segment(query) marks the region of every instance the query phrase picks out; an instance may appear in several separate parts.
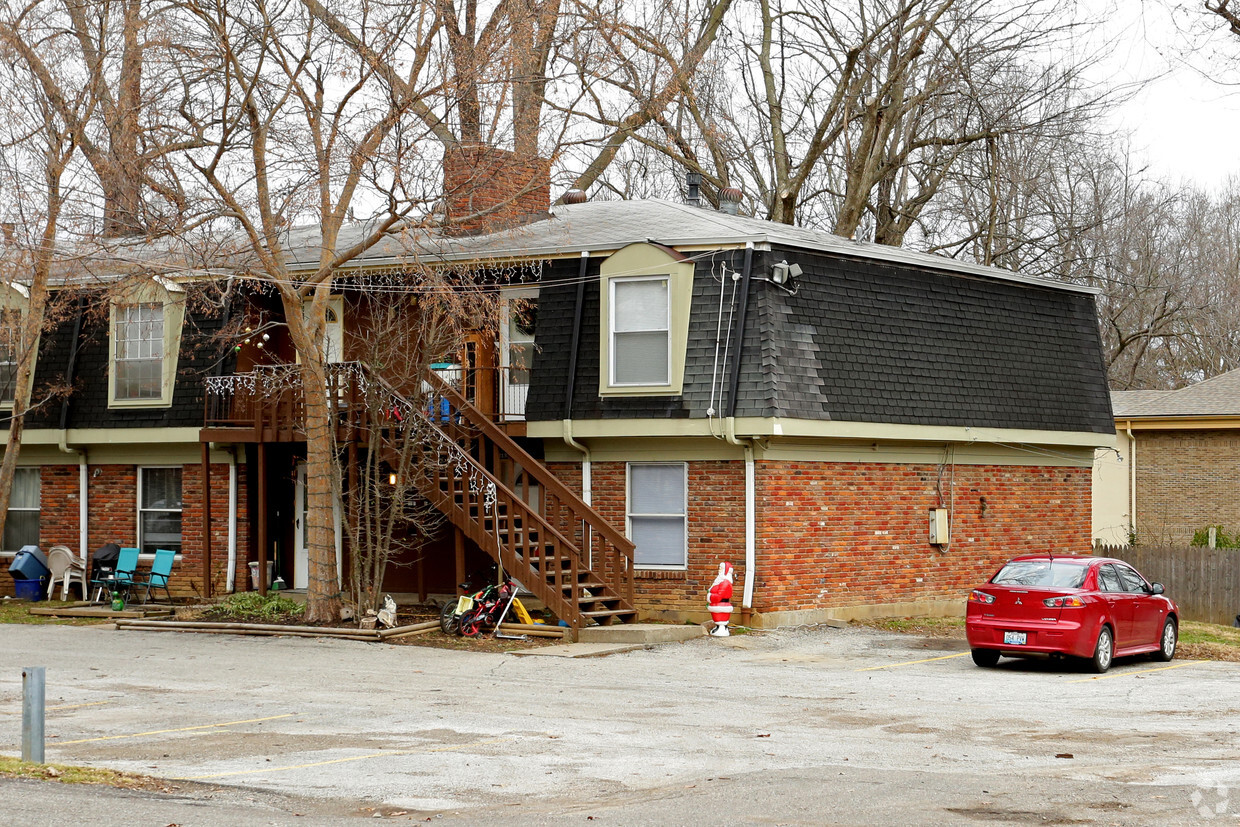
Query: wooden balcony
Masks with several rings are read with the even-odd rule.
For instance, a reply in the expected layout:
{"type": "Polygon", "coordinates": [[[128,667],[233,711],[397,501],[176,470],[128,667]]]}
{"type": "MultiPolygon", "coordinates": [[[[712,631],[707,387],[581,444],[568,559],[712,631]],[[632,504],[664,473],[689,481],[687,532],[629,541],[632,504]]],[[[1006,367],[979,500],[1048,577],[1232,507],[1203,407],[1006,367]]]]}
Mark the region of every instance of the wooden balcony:
{"type": "MultiPolygon", "coordinates": [[[[200,442],[304,442],[304,400],[302,392],[302,368],[294,363],[259,367],[248,373],[207,378],[206,383],[204,421],[200,442]]],[[[508,368],[462,368],[454,366],[434,369],[436,374],[509,435],[525,435],[524,411],[528,384],[512,382],[508,368]]],[[[338,400],[342,412],[356,412],[362,366],[354,361],[329,365],[328,396],[338,400]]],[[[348,413],[338,418],[338,426],[347,430],[350,417],[348,413]]]]}

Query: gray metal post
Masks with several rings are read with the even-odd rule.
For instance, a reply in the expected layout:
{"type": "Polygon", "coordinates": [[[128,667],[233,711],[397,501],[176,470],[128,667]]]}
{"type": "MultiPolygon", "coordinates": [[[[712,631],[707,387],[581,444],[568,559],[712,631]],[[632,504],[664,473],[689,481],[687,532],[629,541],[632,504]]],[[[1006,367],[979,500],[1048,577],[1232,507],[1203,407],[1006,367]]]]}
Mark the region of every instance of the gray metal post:
{"type": "Polygon", "coordinates": [[[25,667],[22,672],[23,684],[22,751],[22,761],[43,764],[45,755],[45,667],[25,667]]]}

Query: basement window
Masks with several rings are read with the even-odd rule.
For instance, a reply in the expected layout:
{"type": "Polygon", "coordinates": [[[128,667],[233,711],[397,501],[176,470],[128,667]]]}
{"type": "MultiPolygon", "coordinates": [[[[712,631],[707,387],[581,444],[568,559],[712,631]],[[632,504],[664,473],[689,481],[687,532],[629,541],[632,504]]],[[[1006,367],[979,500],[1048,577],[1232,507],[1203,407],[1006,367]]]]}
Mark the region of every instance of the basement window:
{"type": "Polygon", "coordinates": [[[684,569],[687,565],[687,464],[682,463],[628,463],[627,468],[627,535],[635,543],[634,562],[636,567],[663,569],[684,569]]]}

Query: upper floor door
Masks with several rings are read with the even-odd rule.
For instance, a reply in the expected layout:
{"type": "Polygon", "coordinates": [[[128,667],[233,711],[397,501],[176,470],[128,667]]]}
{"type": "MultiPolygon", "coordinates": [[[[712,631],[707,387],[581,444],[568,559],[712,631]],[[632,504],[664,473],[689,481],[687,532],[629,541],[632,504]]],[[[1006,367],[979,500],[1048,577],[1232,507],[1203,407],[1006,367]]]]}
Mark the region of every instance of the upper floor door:
{"type": "Polygon", "coordinates": [[[501,417],[508,420],[523,420],[529,391],[531,373],[536,355],[536,333],[538,309],[538,288],[514,288],[503,291],[501,295],[500,364],[500,385],[501,417]]]}

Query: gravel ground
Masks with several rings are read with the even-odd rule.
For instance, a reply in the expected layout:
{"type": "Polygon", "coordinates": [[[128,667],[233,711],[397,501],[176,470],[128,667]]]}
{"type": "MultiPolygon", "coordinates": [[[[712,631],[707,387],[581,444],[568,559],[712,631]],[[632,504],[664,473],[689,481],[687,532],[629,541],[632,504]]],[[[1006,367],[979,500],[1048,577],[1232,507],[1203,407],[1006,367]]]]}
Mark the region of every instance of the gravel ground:
{"type": "Polygon", "coordinates": [[[1240,768],[1237,764],[1240,665],[1228,663],[1121,661],[1101,679],[1057,661],[1005,661],[995,670],[974,668],[960,641],[891,634],[870,629],[791,629],[578,660],[315,640],[120,632],[99,628],[7,626],[0,658],[0,723],[0,752],[20,750],[20,667],[47,666],[49,761],[103,766],[176,780],[172,795],[71,790],[40,782],[0,782],[0,803],[16,824],[62,823],[78,808],[88,808],[92,823],[331,823],[350,816],[513,824],[566,823],[927,823],[1187,824],[1202,821],[1202,810],[1223,823],[1240,823],[1240,768]]]}

